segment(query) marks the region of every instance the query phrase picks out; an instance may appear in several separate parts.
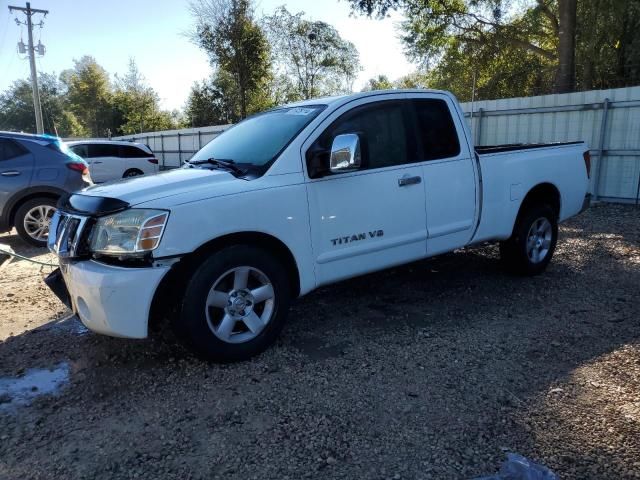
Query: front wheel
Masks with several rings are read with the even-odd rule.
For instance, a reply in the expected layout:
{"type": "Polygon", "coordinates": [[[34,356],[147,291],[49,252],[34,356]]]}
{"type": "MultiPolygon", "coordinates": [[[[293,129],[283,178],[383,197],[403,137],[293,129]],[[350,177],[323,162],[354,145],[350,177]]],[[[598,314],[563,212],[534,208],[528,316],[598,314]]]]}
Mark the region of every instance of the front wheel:
{"type": "Polygon", "coordinates": [[[543,272],[551,260],[557,243],[558,231],[557,217],[553,209],[546,205],[531,206],[518,216],[512,237],[508,240],[500,244],[501,257],[507,269],[515,273],[526,275],[536,275],[543,272]]]}
{"type": "Polygon", "coordinates": [[[221,362],[228,362],[246,360],[261,352],[274,342],[285,323],[288,311],[291,293],[290,283],[284,268],[270,253],[256,247],[240,245],[226,248],[209,257],[196,269],[187,285],[177,321],[179,337],[184,338],[195,351],[206,359],[221,362]]]}
{"type": "Polygon", "coordinates": [[[56,210],[56,200],[46,197],[37,197],[29,200],[19,207],[16,213],[14,223],[19,236],[25,241],[34,246],[39,247],[46,247],[49,233],[49,227],[50,221],[56,210]]]}

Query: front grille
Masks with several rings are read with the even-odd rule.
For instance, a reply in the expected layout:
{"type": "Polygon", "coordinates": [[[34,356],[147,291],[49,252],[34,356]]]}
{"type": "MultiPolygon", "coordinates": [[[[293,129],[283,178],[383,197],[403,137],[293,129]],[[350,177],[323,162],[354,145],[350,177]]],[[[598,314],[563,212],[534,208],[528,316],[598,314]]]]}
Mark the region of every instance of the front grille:
{"type": "Polygon", "coordinates": [[[48,241],[48,246],[51,251],[60,257],[67,258],[72,258],[79,257],[83,252],[83,247],[82,242],[87,224],[88,217],[74,215],[58,210],[51,219],[50,230],[48,241]]]}

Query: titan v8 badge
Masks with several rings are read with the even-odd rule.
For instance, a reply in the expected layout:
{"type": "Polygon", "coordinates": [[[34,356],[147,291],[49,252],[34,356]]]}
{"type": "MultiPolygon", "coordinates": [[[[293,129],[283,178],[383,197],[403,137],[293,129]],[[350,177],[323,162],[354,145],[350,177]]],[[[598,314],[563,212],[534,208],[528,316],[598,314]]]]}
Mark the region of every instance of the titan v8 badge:
{"type": "Polygon", "coordinates": [[[342,237],[331,239],[332,245],[338,245],[351,243],[359,241],[366,240],[370,238],[382,237],[384,234],[383,230],[374,230],[367,233],[354,234],[342,237]]]}

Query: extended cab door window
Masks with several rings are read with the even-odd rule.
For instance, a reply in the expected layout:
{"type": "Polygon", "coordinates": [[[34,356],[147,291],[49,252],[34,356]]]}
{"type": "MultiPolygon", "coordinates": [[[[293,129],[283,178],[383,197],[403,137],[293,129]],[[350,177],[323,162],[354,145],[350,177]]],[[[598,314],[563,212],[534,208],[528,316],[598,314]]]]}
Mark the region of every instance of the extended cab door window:
{"type": "MultiPolygon", "coordinates": [[[[329,124],[305,152],[329,152],[335,136],[345,134],[357,134],[360,142],[362,164],[358,170],[331,174],[311,178],[307,185],[310,214],[313,252],[316,260],[317,284],[322,284],[420,258],[426,254],[425,192],[421,180],[422,174],[415,149],[407,110],[408,104],[402,100],[381,101],[376,99],[363,99],[360,106],[345,105],[335,120],[328,119],[329,124]]],[[[399,98],[397,94],[388,97],[399,98]]]]}
{"type": "Polygon", "coordinates": [[[422,166],[426,199],[428,239],[427,250],[430,255],[452,250],[467,244],[471,237],[475,223],[478,200],[478,184],[475,161],[471,155],[464,134],[463,126],[451,99],[446,97],[440,98],[418,98],[412,99],[414,116],[422,166]]]}

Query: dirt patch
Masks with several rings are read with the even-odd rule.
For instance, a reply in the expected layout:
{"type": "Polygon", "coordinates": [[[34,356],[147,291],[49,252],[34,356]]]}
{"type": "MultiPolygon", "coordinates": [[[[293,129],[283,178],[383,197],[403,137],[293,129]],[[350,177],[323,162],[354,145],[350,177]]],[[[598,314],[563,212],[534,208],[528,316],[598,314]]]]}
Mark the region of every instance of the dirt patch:
{"type": "MultiPolygon", "coordinates": [[[[495,246],[463,251],[326,287],[296,302],[279,343],[255,360],[236,365],[210,365],[194,359],[178,345],[159,340],[127,341],[86,333],[41,283],[39,268],[19,261],[4,269],[0,282],[0,377],[19,377],[33,369],[68,364],[71,382],[56,395],[42,396],[13,413],[0,413],[0,478],[83,478],[108,479],[143,478],[382,478],[459,479],[494,473],[508,451],[517,452],[551,468],[564,479],[640,478],[640,208],[603,204],[562,226],[557,254],[546,273],[536,278],[517,278],[501,271],[495,246]]],[[[0,242],[40,259],[51,257],[24,249],[14,237],[0,236],[0,242]]]]}

